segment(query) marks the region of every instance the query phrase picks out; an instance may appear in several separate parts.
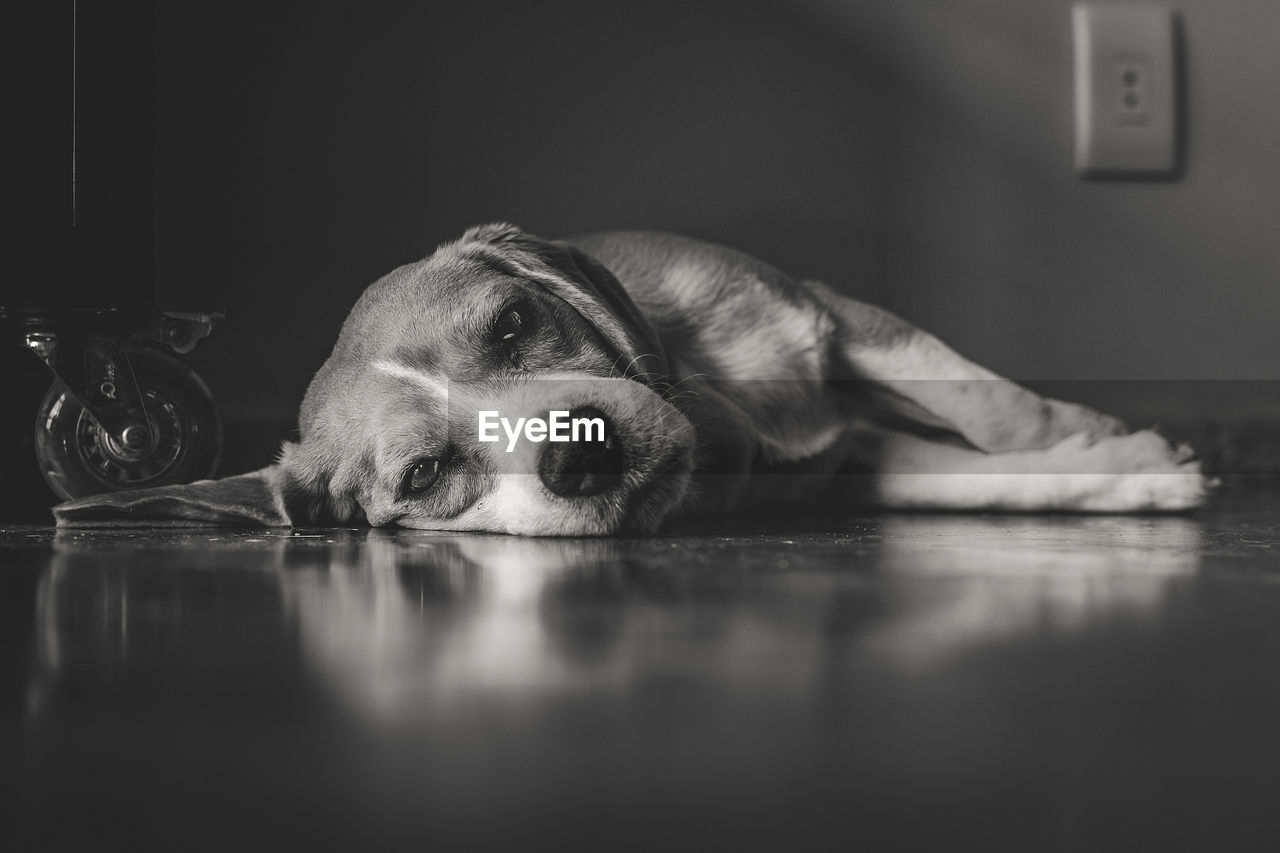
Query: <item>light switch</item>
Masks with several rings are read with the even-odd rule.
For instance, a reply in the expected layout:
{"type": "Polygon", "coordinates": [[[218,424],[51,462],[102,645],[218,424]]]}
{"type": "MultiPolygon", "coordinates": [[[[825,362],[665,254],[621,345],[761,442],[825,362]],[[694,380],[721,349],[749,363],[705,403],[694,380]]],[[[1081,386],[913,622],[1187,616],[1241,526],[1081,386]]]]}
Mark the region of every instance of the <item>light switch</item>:
{"type": "Polygon", "coordinates": [[[1172,9],[1158,4],[1109,4],[1079,3],[1073,7],[1075,86],[1075,167],[1083,177],[1155,177],[1175,175],[1179,165],[1176,23],[1172,9]]]}

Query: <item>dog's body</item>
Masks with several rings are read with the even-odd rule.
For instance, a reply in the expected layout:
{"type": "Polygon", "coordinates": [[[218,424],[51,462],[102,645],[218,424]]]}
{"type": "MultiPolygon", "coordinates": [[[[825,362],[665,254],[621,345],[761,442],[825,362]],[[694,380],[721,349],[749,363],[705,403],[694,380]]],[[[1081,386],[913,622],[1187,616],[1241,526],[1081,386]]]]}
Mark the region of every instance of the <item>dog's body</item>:
{"type": "Polygon", "coordinates": [[[59,523],[247,523],[304,526],[351,523],[556,535],[650,532],[676,512],[730,512],[758,504],[846,494],[878,507],[974,510],[1180,511],[1200,505],[1207,491],[1197,463],[1150,431],[1131,433],[1117,420],[1086,408],[1042,398],[963,359],[934,338],[880,309],[847,298],[816,282],[797,281],[743,253],[671,235],[622,231],[548,243],[504,224],[475,228],[422,261],[399,268],[370,287],[352,310],[331,356],[312,381],[301,410],[299,443],[287,445],[277,466],[237,478],[84,499],[57,507],[59,523]],[[608,438],[597,442],[485,442],[476,415],[486,411],[514,420],[560,411],[600,420],[608,438]]]}

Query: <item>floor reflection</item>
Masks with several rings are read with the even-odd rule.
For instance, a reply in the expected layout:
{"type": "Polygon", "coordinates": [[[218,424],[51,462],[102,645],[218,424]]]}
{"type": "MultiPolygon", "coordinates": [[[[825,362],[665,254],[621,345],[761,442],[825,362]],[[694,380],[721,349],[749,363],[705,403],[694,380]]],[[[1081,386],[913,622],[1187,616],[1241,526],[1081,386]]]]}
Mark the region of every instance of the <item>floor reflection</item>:
{"type": "Polygon", "coordinates": [[[800,689],[830,675],[831,655],[917,672],[982,643],[1016,643],[1030,635],[1078,633],[1109,619],[1141,619],[1157,611],[1169,582],[1194,576],[1200,556],[1200,524],[1188,519],[1045,518],[886,517],[850,534],[764,539],[733,537],[633,541],[532,539],[378,530],[296,535],[171,534],[157,541],[118,534],[60,533],[38,593],[38,669],[45,684],[70,671],[104,673],[199,652],[225,656],[286,654],[294,638],[304,666],[350,710],[384,723],[462,712],[478,696],[623,691],[653,677],[700,679],[736,690],[800,689]],[[240,608],[247,599],[259,618],[247,620],[240,608]]]}
{"type": "Polygon", "coordinates": [[[602,674],[585,661],[600,659],[617,627],[602,621],[587,637],[560,630],[573,621],[557,619],[559,593],[575,584],[587,593],[583,605],[595,607],[622,582],[627,563],[623,549],[608,540],[534,540],[505,537],[439,537],[421,533],[375,531],[330,550],[324,563],[310,570],[281,572],[279,579],[288,617],[297,622],[306,659],[345,702],[380,719],[413,716],[427,708],[468,701],[466,690],[509,691],[552,688],[602,674]]]}
{"type": "Polygon", "coordinates": [[[1083,632],[1096,622],[1149,618],[1157,613],[1172,580],[1193,578],[1201,563],[1201,524],[1194,519],[1179,517],[1068,517],[1045,519],[1012,517],[993,523],[988,519],[961,516],[937,518],[905,516],[885,520],[883,562],[885,573],[904,581],[917,603],[869,640],[900,664],[912,668],[930,665],[975,643],[998,641],[1016,642],[1032,634],[1067,634],[1083,632]]]}
{"type": "Polygon", "coordinates": [[[427,838],[490,848],[568,838],[643,848],[734,839],[734,846],[806,847],[842,835],[855,808],[858,841],[939,850],[957,835],[1042,850],[1069,833],[1123,837],[1128,825],[1178,825],[1180,837],[1205,842],[1195,825],[1176,824],[1190,799],[1247,824],[1280,755],[1280,739],[1266,739],[1280,706],[1269,677],[1280,651],[1280,530],[1261,512],[1231,519],[896,516],[849,519],[824,532],[754,522],[645,540],[549,540],[400,531],[58,533],[0,545],[19,554],[33,593],[0,604],[33,627],[20,678],[27,690],[19,759],[32,825],[72,838],[82,825],[58,820],[67,802],[103,821],[147,803],[141,834],[201,825],[224,850],[241,840],[229,813],[274,827],[292,841],[376,838],[391,845],[427,838]],[[1000,820],[977,819],[1000,803],[1000,820]]]}

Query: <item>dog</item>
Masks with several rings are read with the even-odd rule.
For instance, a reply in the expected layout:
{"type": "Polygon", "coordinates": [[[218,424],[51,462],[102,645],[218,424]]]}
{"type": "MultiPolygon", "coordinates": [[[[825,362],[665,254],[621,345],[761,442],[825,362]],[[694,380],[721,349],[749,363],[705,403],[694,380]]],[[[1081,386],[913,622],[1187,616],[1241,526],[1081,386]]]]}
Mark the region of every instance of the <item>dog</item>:
{"type": "Polygon", "coordinates": [[[346,319],[333,351],[309,385],[299,415],[299,441],[285,443],[275,466],[231,478],[88,497],[54,507],[59,526],[120,525],[388,526],[533,535],[652,534],[669,518],[845,498],[885,510],[1179,512],[1200,507],[1210,489],[1191,450],[1087,407],[1046,398],[970,362],[933,337],[887,311],[842,295],[822,283],[796,279],[742,252],[666,233],[611,232],[552,242],[500,222],[473,228],[421,261],[397,268],[366,289],[346,319]]]}

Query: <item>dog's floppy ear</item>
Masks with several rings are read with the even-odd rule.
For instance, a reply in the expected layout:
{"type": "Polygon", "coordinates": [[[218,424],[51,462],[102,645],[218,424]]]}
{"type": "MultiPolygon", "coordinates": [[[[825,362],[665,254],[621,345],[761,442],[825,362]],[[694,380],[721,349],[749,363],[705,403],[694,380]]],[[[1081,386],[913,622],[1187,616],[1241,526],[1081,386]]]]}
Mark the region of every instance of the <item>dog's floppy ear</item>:
{"type": "Polygon", "coordinates": [[[484,243],[504,252],[504,256],[517,263],[517,270],[569,304],[599,331],[617,351],[620,371],[646,379],[667,376],[668,365],[663,345],[653,325],[637,306],[612,272],[586,253],[569,243],[543,240],[505,222],[471,228],[464,234],[462,242],[484,243]],[[541,275],[521,261],[532,260],[553,275],[541,275]]]}
{"type": "Polygon", "coordinates": [[[349,522],[361,514],[350,502],[336,503],[329,492],[328,478],[303,463],[304,457],[294,445],[286,444],[280,463],[248,474],[186,484],[104,493],[67,502],[52,508],[58,527],[194,527],[203,526],[260,527],[316,526],[349,522]]]}
{"type": "Polygon", "coordinates": [[[641,312],[613,273],[591,256],[571,244],[556,242],[547,244],[551,249],[545,261],[574,281],[587,286],[584,290],[571,289],[556,293],[608,335],[610,330],[601,325],[614,318],[622,319],[622,329],[612,333],[624,337],[628,356],[637,358],[631,369],[666,376],[669,368],[663,344],[649,318],[641,312]]]}

